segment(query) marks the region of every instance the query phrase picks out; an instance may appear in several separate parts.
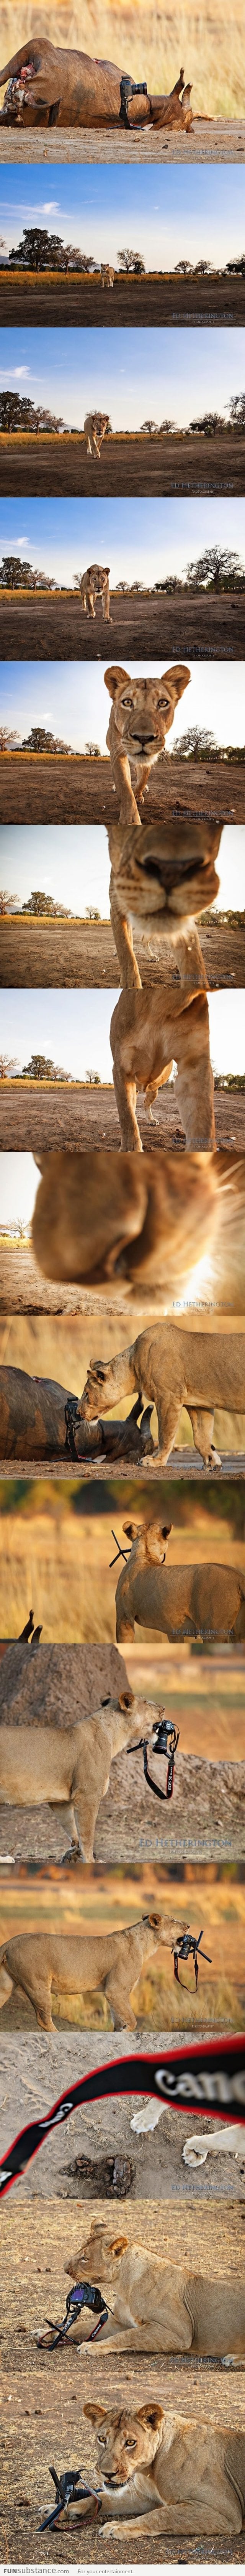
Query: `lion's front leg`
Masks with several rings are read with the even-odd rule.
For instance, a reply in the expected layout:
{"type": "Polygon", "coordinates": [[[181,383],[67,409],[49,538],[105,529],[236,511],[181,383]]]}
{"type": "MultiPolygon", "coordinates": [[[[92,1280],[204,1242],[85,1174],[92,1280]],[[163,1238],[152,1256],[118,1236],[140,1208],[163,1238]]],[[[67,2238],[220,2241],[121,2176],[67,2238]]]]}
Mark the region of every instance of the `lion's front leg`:
{"type": "Polygon", "coordinates": [[[119,817],[121,825],[134,823],[139,826],[140,821],[136,799],[133,792],[129,759],[126,753],[119,751],[108,735],[114,785],[119,797],[119,817]]]}
{"type": "Polygon", "coordinates": [[[190,983],[200,989],[208,991],[209,987],[195,919],[190,917],[183,928],[173,934],[173,942],[181,983],[185,985],[190,983]]]}
{"type": "Polygon", "coordinates": [[[134,954],[132,930],[125,917],[120,913],[117,899],[115,882],[112,875],[110,886],[110,911],[111,923],[119,964],[122,989],[131,988],[142,989],[140,976],[136,958],[134,954]]]}
{"type": "Polygon", "coordinates": [[[148,761],[141,765],[137,771],[137,789],[140,805],[144,800],[144,795],[148,793],[148,781],[151,772],[152,762],[148,761]]]}
{"type": "Polygon", "coordinates": [[[110,601],[109,580],[107,580],[102,595],[102,613],[104,621],[112,623],[113,622],[110,614],[110,601]]]}

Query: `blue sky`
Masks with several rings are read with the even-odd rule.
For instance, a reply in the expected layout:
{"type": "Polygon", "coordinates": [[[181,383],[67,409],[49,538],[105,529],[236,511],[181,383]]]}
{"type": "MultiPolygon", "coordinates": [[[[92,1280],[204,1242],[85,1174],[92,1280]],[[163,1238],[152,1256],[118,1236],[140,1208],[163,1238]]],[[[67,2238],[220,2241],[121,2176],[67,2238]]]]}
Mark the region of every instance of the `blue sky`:
{"type": "Polygon", "coordinates": [[[159,423],[168,416],[183,427],[205,409],[216,408],[223,414],[232,394],[244,389],[244,331],[239,329],[173,328],[147,330],[113,329],[69,330],[69,374],[67,366],[67,331],[63,329],[2,329],[0,387],[12,386],[38,400],[74,427],[82,427],[87,409],[100,406],[110,412],[113,429],[138,429],[148,415],[159,423]]]}
{"type": "MultiPolygon", "coordinates": [[[[0,827],[0,884],[22,904],[38,888],[69,906],[76,916],[85,914],[89,902],[97,906],[102,918],[109,918],[109,879],[110,869],[107,834],[104,826],[53,825],[19,826],[0,827]]],[[[245,826],[231,826],[223,828],[219,857],[217,864],[220,877],[220,891],[215,909],[244,909],[245,837],[245,826]]]]}
{"type": "MultiPolygon", "coordinates": [[[[73,588],[75,570],[82,571],[92,560],[110,564],[111,586],[122,578],[141,578],[151,585],[165,573],[183,574],[189,561],[217,542],[237,552],[241,561],[245,564],[245,499],[215,498],[193,499],[92,499],[29,499],[0,502],[0,557],[12,551],[73,588]]],[[[100,621],[98,639],[101,646],[102,629],[100,621]]]]}
{"type": "Polygon", "coordinates": [[[194,261],[203,256],[220,265],[243,249],[245,234],[245,170],[229,164],[229,186],[225,167],[170,167],[139,168],[85,165],[84,169],[49,164],[47,171],[27,164],[8,170],[3,165],[0,174],[0,231],[9,249],[20,240],[25,225],[38,223],[95,256],[116,259],[118,249],[128,243],[141,251],[147,266],[159,268],[172,267],[183,254],[194,261]]]}
{"type": "MultiPolygon", "coordinates": [[[[103,662],[92,665],[74,662],[68,663],[1,663],[0,694],[0,719],[16,730],[21,740],[29,734],[32,724],[39,722],[51,730],[74,750],[84,750],[86,740],[97,740],[103,754],[106,749],[106,740],[111,702],[104,684],[103,662]]],[[[169,751],[174,740],[186,731],[190,724],[209,725],[218,743],[244,743],[244,665],[240,663],[190,663],[191,680],[176,710],[173,728],[168,737],[169,751]]],[[[163,654],[161,661],[137,662],[138,673],[158,675],[171,667],[171,658],[163,654]]],[[[111,631],[108,640],[108,662],[112,660],[111,631]]],[[[135,666],[127,660],[127,671],[135,677],[135,666]]]]}
{"type": "MultiPolygon", "coordinates": [[[[1,1051],[13,1058],[20,1069],[28,1064],[33,1052],[43,1053],[75,1078],[84,1079],[88,1068],[93,1067],[104,1081],[112,1081],[112,1062],[109,1037],[111,1016],[119,995],[116,991],[88,990],[37,990],[1,992],[1,1051]]],[[[211,1060],[215,1070],[244,1072],[245,1061],[244,991],[214,993],[208,996],[211,1060]]]]}

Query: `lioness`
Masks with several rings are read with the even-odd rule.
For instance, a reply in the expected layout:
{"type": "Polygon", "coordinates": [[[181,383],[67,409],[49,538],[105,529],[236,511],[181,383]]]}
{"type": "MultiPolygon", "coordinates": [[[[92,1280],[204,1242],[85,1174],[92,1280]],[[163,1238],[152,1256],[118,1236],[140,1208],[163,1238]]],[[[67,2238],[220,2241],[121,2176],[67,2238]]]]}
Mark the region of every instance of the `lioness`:
{"type": "Polygon", "coordinates": [[[87,613],[95,620],[95,602],[100,597],[102,602],[102,613],[104,621],[112,623],[110,612],[109,568],[94,564],[86,569],[81,579],[79,585],[80,596],[82,600],[85,614],[87,613]]]}
{"type": "Polygon", "coordinates": [[[238,1641],[245,1636],[245,1573],[221,1564],[178,1565],[169,1569],[166,1565],[167,1546],[172,1524],[167,1530],[159,1521],[143,1523],[131,1520],[122,1524],[126,1537],[132,1542],[130,1559],[119,1578],[116,1590],[116,1642],[134,1641],[135,1623],[166,1634],[170,1642],[183,1642],[187,1637],[238,1641]]]}
{"type": "Polygon", "coordinates": [[[143,1148],[136,1112],[137,1089],[144,1089],[146,1111],[150,1117],[159,1091],[170,1078],[174,1058],[177,1064],[177,1099],[187,1148],[211,1149],[215,1142],[214,1086],[210,1055],[208,1003],[204,991],[174,992],[173,987],[122,994],[113,1011],[110,1028],[110,1042],[113,1061],[113,1079],[123,1150],[141,1153],[143,1148]]]}
{"type": "Polygon", "coordinates": [[[100,262],[100,280],[102,287],[102,291],[106,288],[113,289],[114,280],[116,273],[113,267],[108,263],[100,262]]]}
{"type": "Polygon", "coordinates": [[[72,1281],[103,1290],[113,1306],[136,1305],[137,1315],[150,1300],[152,1310],[165,1314],[175,1301],[182,1302],[193,1278],[192,1303],[196,1293],[196,1273],[198,1265],[198,1292],[209,1306],[212,1299],[224,1312],[244,1313],[245,1212],[245,1156],[223,1152],[182,1155],[157,1153],[141,1157],[102,1151],[82,1154],[59,1152],[36,1156],[42,1174],[32,1222],[32,1247],[42,1273],[57,1282],[72,1281]]]}
{"type": "Polygon", "coordinates": [[[177,664],[158,677],[141,676],[137,678],[118,666],[111,665],[104,673],[105,684],[113,701],[106,739],[110,754],[114,786],[120,797],[120,823],[140,823],[138,809],[131,782],[131,765],[136,763],[136,781],[140,802],[143,801],[152,767],[165,747],[165,737],[173,723],[176,706],[190,680],[189,667],[177,664]]]}
{"type": "Polygon", "coordinates": [[[138,95],[130,76],[110,61],[91,58],[83,52],[54,46],[46,36],[36,36],[20,45],[8,63],[0,70],[0,88],[6,80],[9,84],[0,117],[12,124],[23,115],[25,126],[51,125],[97,127],[117,126],[121,118],[131,126],[146,124],[168,125],[189,132],[192,122],[189,83],[185,89],[183,68],[171,94],[153,97],[141,89],[138,95]],[[126,112],[123,108],[122,81],[129,83],[134,95],[128,96],[126,112]]]}
{"type": "Polygon", "coordinates": [[[43,1932],[33,1935],[21,1934],[2,1945],[0,1952],[0,2010],[4,2007],[14,1986],[19,1986],[33,2005],[38,2027],[52,2033],[51,1993],[84,1996],[95,1989],[105,1995],[109,2004],[113,2029],[134,2031],[137,2026],[137,2010],[132,2007],[131,1992],[138,1984],[147,1959],[161,1946],[171,1948],[190,1927],[173,1917],[157,1914],[142,1915],[137,1923],[119,1931],[97,1935],[79,1936],[43,1932]]]}
{"type": "Polygon", "coordinates": [[[0,1725],[0,1807],[2,1800],[12,1807],[24,1808],[41,1806],[45,1803],[70,1825],[72,1854],[81,1856],[86,1864],[93,1862],[96,1825],[101,1800],[105,1798],[109,1787],[111,1762],[123,1751],[134,1743],[137,1732],[147,1735],[148,1744],[154,1750],[155,1728],[162,1715],[162,1705],[155,1709],[146,1701],[134,1696],[129,1687],[118,1699],[98,1708],[88,1718],[66,1727],[49,1724],[42,1725],[0,1725]]]}
{"type": "Polygon", "coordinates": [[[213,1448],[212,1439],[215,1406],[225,1411],[245,1411],[245,1336],[226,1333],[184,1332],[172,1322],[166,1321],[149,1327],[138,1335],[136,1341],[109,1361],[91,1361],[81,1401],[81,1418],[90,1423],[97,1414],[98,1398],[102,1413],[140,1385],[144,1394],[156,1407],[158,1417],[159,1449],[155,1454],[158,1468],[166,1465],[177,1438],[179,1415],[183,1406],[188,1411],[192,1425],[194,1442],[206,1468],[221,1464],[220,1458],[213,1448]]]}
{"type": "Polygon", "coordinates": [[[133,933],[149,944],[152,937],[170,940],[181,982],[207,989],[207,979],[196,924],[196,916],[213,903],[219,890],[219,879],[214,863],[219,851],[222,827],[205,823],[159,823],[142,825],[136,836],[135,825],[140,819],[136,806],[133,822],[128,830],[123,813],[119,822],[108,829],[109,854],[111,859],[110,900],[111,923],[119,961],[122,987],[141,987],[141,979],[133,945],[133,933]]]}
{"type": "Polygon", "coordinates": [[[99,411],[85,416],[84,425],[84,434],[86,437],[86,451],[87,455],[92,455],[97,458],[100,458],[101,447],[105,437],[109,435],[110,427],[110,422],[109,415],[102,415],[99,411]]]}
{"type": "MultiPolygon", "coordinates": [[[[111,2311],[103,2329],[103,2341],[112,2340],[116,2349],[120,2351],[120,2331],[133,2330],[135,2340],[129,2349],[172,2354],[190,2352],[203,2356],[223,2357],[227,2354],[243,2357],[245,2350],[245,2286],[235,2276],[210,2277],[181,2263],[164,2260],[162,2254],[153,2254],[135,2240],[131,2243],[125,2233],[112,2235],[111,2226],[104,2221],[92,2220],[90,2233],[65,2265],[65,2274],[75,2282],[85,2279],[103,2289],[111,2311]]],[[[84,2324],[79,2319],[71,2340],[83,2340],[84,2324]]]]}
{"type": "Polygon", "coordinates": [[[147,2515],[149,2532],[189,2537],[193,2535],[212,2537],[216,2533],[229,2537],[241,2531],[245,2512],[245,2433],[241,2429],[229,2433],[226,2426],[203,2417],[188,2419],[179,2413],[167,2412],[152,2398],[143,2405],[132,2410],[123,2403],[121,2409],[104,2407],[101,2403],[86,2403],[84,2413],[96,2427],[98,2461],[102,2480],[103,2502],[103,2519],[133,2520],[135,2528],[141,2531],[142,2517],[147,2515]]]}

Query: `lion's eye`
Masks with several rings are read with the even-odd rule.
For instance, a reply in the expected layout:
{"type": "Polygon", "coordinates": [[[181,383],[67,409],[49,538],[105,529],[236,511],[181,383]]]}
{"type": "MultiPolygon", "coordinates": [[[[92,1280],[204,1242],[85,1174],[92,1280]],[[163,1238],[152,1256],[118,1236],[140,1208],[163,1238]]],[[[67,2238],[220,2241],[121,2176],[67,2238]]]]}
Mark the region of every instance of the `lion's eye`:
{"type": "Polygon", "coordinates": [[[167,709],[169,704],[169,700],[166,696],[162,698],[157,702],[157,704],[159,709],[167,709]]]}
{"type": "Polygon", "coordinates": [[[128,2438],[125,2442],[125,2449],[130,2448],[128,2449],[132,2450],[137,2447],[136,2446],[136,2440],[134,2440],[130,2438],[128,2438]]]}
{"type": "Polygon", "coordinates": [[[133,703],[132,695],[131,697],[127,696],[123,697],[122,696],[121,705],[131,709],[133,703]]]}

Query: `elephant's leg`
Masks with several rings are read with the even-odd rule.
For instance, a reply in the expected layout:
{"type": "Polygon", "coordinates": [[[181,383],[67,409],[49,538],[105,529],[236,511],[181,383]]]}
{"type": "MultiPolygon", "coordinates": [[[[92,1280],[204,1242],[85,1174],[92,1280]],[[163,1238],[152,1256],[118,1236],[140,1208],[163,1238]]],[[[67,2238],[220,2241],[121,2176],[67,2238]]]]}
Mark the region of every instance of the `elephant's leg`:
{"type": "Polygon", "coordinates": [[[204,1408],[192,1407],[189,1403],[187,1408],[193,1430],[194,1444],[201,1456],[206,1467],[221,1466],[221,1459],[212,1442],[212,1436],[214,1424],[214,1413],[204,1408]]]}

